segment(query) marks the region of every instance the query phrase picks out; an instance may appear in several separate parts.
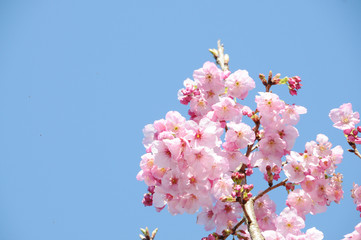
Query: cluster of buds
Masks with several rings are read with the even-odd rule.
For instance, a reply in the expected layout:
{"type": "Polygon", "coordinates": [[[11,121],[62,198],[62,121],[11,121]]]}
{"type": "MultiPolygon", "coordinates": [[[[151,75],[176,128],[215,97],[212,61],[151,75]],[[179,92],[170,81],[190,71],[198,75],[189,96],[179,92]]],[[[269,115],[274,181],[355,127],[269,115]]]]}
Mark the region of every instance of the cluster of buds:
{"type": "Polygon", "coordinates": [[[148,193],[145,193],[143,197],[142,204],[143,202],[144,206],[152,206],[153,204],[153,193],[154,195],[155,186],[149,186],[148,189],[148,193]]]}
{"type": "Polygon", "coordinates": [[[143,228],[140,229],[143,234],[144,235],[140,234],[139,236],[141,239],[142,240],[154,240],[156,234],[158,230],[158,228],[157,228],[153,231],[151,235],[150,235],[148,227],[147,226],[144,230],[143,228]]]}
{"type": "Polygon", "coordinates": [[[301,88],[302,84],[300,84],[301,80],[302,79],[298,76],[293,76],[295,77],[288,78],[288,83],[289,91],[291,95],[297,95],[297,90],[299,90],[301,88]]]}
{"type": "Polygon", "coordinates": [[[259,78],[260,78],[264,86],[266,86],[266,89],[270,90],[269,89],[272,85],[276,85],[287,84],[291,95],[297,95],[297,90],[299,90],[300,89],[302,85],[300,82],[301,82],[301,78],[299,76],[289,77],[280,78],[281,74],[279,73],[272,77],[272,70],[271,72],[270,70],[269,75],[267,80],[264,74],[259,74],[259,78]]]}
{"type": "Polygon", "coordinates": [[[295,184],[290,182],[287,182],[285,185],[287,191],[289,194],[289,192],[294,190],[295,188],[295,184]]]}
{"type": "Polygon", "coordinates": [[[346,137],[347,137],[347,141],[353,143],[357,144],[361,144],[361,137],[358,137],[358,133],[361,132],[361,126],[356,127],[358,128],[351,129],[353,128],[349,129],[346,129],[343,131],[346,137]]]}
{"type": "Polygon", "coordinates": [[[200,91],[199,90],[193,81],[189,79],[186,79],[184,83],[185,88],[179,90],[178,94],[178,98],[179,98],[181,104],[188,105],[194,96],[196,96],[200,95],[200,91]]]}
{"type": "Polygon", "coordinates": [[[246,184],[242,185],[236,184],[233,186],[232,197],[237,198],[242,198],[245,202],[249,200],[252,196],[251,190],[254,188],[253,184],[246,184]]]}
{"type": "Polygon", "coordinates": [[[278,168],[276,167],[275,166],[272,170],[271,166],[267,165],[266,169],[266,173],[264,174],[264,178],[268,183],[269,187],[272,187],[273,183],[273,180],[277,180],[276,181],[280,178],[279,173],[280,172],[278,168]]]}
{"type": "Polygon", "coordinates": [[[217,240],[218,239],[218,235],[214,233],[212,234],[210,234],[206,237],[204,237],[200,240],[217,240]]]}

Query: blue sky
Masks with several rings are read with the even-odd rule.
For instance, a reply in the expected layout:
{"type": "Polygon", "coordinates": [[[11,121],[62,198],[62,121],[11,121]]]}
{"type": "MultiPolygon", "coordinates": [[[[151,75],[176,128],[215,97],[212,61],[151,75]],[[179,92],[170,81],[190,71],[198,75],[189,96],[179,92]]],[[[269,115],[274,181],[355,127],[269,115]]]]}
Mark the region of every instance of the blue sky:
{"type": "MultiPolygon", "coordinates": [[[[230,58],[230,70],[247,69],[258,87],[249,93],[250,106],[256,93],[263,90],[257,76],[270,70],[283,76],[300,75],[304,84],[297,97],[290,97],[286,88],[276,87],[272,89],[287,102],[305,106],[309,110],[297,126],[300,133],[294,149],[303,152],[305,142],[315,139],[317,133],[325,133],[334,145],[341,145],[346,151],[347,145],[340,131],[333,128],[328,116],[329,111],[346,102],[352,102],[354,110],[361,111],[360,91],[361,87],[361,2],[357,0],[316,0],[294,1],[287,0],[229,1],[149,1],[21,0],[0,0],[0,240],[56,240],[137,239],[140,227],[159,227],[158,240],[199,239],[207,234],[200,225],[195,225],[196,215],[171,216],[166,210],[158,214],[153,208],[145,208],[140,201],[147,185],[136,180],[140,158],[144,151],[142,144],[142,130],[145,125],[161,118],[170,110],[176,110],[186,115],[187,108],[178,103],[177,92],[186,77],[192,77],[192,72],[213,59],[207,49],[216,47],[217,40],[221,39],[230,58]]],[[[353,182],[361,183],[361,160],[345,151],[343,163],[337,168],[344,176],[345,197],[340,205],[332,204],[326,213],[307,217],[307,228],[315,226],[325,233],[325,239],[341,239],[344,234],[351,232],[360,219],[350,196],[350,190],[353,182]]],[[[271,196],[280,200],[278,212],[284,208],[284,190],[278,189],[271,196]]]]}

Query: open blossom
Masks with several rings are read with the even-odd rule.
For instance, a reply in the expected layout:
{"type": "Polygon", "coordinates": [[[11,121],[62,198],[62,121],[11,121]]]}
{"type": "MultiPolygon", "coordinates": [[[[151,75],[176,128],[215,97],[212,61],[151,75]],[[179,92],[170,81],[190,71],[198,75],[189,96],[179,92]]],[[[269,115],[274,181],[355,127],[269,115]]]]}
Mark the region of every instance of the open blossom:
{"type": "Polygon", "coordinates": [[[307,113],[307,109],[306,108],[302,106],[298,106],[293,104],[294,105],[286,105],[285,109],[283,110],[281,114],[285,124],[289,124],[294,125],[298,123],[299,119],[299,115],[307,113]]]}
{"type": "Polygon", "coordinates": [[[285,236],[288,234],[292,234],[296,235],[300,234],[300,230],[304,228],[305,227],[305,223],[303,219],[299,216],[298,215],[296,209],[292,208],[286,207],[276,219],[276,225],[277,231],[284,235],[285,236]]]}
{"type": "Polygon", "coordinates": [[[203,67],[199,69],[194,71],[193,77],[196,82],[198,87],[202,90],[212,90],[215,94],[219,94],[223,92],[224,91],[223,72],[212,62],[208,62],[204,63],[203,67]]]}
{"type": "Polygon", "coordinates": [[[219,103],[213,105],[212,108],[214,110],[215,114],[220,121],[226,121],[231,120],[237,116],[240,115],[240,109],[239,105],[236,104],[234,100],[228,97],[222,97],[219,103]]]}
{"type": "Polygon", "coordinates": [[[250,126],[244,123],[241,123],[231,122],[227,124],[228,130],[225,137],[226,143],[234,143],[235,150],[236,149],[240,149],[245,148],[248,144],[252,144],[253,143],[255,139],[255,135],[250,126]]]}
{"type": "Polygon", "coordinates": [[[213,195],[218,199],[223,196],[230,196],[232,192],[233,181],[229,175],[224,175],[223,177],[215,181],[213,189],[213,195]]]}
{"type": "Polygon", "coordinates": [[[265,174],[267,174],[267,169],[266,171],[267,166],[271,166],[271,170],[277,169],[281,169],[282,164],[282,160],[281,157],[273,155],[265,154],[264,154],[260,151],[255,151],[257,152],[252,152],[250,156],[250,159],[252,166],[257,167],[258,167],[261,172],[265,174]]]}
{"type": "Polygon", "coordinates": [[[305,170],[302,164],[302,158],[298,153],[291,151],[291,155],[289,155],[286,157],[287,161],[287,163],[284,167],[284,171],[290,182],[295,183],[299,183],[303,181],[305,177],[305,170]]]}
{"type": "Polygon", "coordinates": [[[354,202],[356,205],[356,210],[361,212],[361,186],[357,186],[359,185],[354,183],[353,188],[351,191],[351,196],[354,200],[354,202]]]}
{"type": "Polygon", "coordinates": [[[360,122],[359,113],[357,112],[353,112],[351,103],[347,103],[340,106],[340,107],[336,109],[332,109],[329,114],[330,119],[334,122],[334,127],[343,130],[347,129],[354,128],[356,124],[360,122]]]}
{"type": "Polygon", "coordinates": [[[285,107],[285,103],[281,100],[280,100],[278,95],[273,93],[267,92],[259,92],[259,96],[258,97],[257,95],[255,100],[257,104],[257,108],[260,112],[262,116],[266,115],[266,116],[271,113],[277,113],[284,109],[285,107]]]}
{"type": "Polygon", "coordinates": [[[280,137],[278,133],[272,132],[268,132],[259,142],[259,148],[261,152],[265,155],[271,155],[278,156],[280,157],[284,155],[284,151],[286,148],[286,142],[282,139],[280,137]]]}
{"type": "Polygon", "coordinates": [[[255,88],[255,84],[254,80],[250,77],[249,76],[247,71],[245,70],[237,70],[237,71],[231,74],[226,80],[225,86],[228,87],[228,93],[230,96],[238,98],[243,100],[248,95],[248,91],[249,91],[254,88],[255,88]]]}
{"type": "Polygon", "coordinates": [[[190,102],[190,111],[196,116],[202,116],[206,115],[210,110],[211,112],[211,106],[208,102],[206,98],[202,94],[192,98],[190,102]]]}
{"type": "Polygon", "coordinates": [[[276,231],[272,230],[269,230],[262,232],[262,234],[265,238],[267,240],[285,240],[285,237],[280,233],[276,231]]]}
{"type": "Polygon", "coordinates": [[[223,129],[221,127],[219,123],[211,121],[211,120],[206,117],[204,117],[198,122],[200,123],[197,123],[193,121],[189,121],[186,123],[187,127],[187,132],[185,138],[189,141],[190,141],[191,146],[205,146],[211,148],[218,146],[221,144],[220,137],[223,133],[223,129]]]}
{"type": "Polygon", "coordinates": [[[216,215],[215,218],[216,227],[216,231],[219,235],[222,231],[222,230],[226,229],[229,223],[233,225],[238,222],[238,218],[240,217],[242,212],[242,208],[239,203],[225,203],[221,201],[217,201],[214,208],[214,211],[216,215]]]}
{"type": "Polygon", "coordinates": [[[297,210],[297,214],[302,217],[304,218],[306,214],[307,214],[311,211],[312,201],[312,200],[308,194],[302,189],[297,189],[289,193],[288,197],[286,202],[287,206],[291,207],[297,210]]]}

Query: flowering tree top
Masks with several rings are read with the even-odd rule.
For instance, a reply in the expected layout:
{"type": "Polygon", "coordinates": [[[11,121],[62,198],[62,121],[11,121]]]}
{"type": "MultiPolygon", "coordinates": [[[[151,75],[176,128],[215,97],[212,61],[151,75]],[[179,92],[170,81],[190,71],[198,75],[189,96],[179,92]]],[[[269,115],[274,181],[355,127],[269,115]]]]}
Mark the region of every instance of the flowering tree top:
{"type": "MultiPolygon", "coordinates": [[[[280,74],[258,75],[265,88],[265,92],[260,92],[255,96],[256,110],[244,105],[243,101],[255,87],[255,83],[246,70],[229,71],[229,56],[225,54],[223,46],[218,41],[218,48],[210,50],[220,68],[213,62],[205,62],[202,67],[194,71],[193,78],[184,80],[184,87],[178,93],[178,98],[181,103],[189,106],[189,116],[188,120],[177,111],[169,111],[164,118],[145,126],[143,143],[146,150],[140,163],[141,170],[136,177],[148,184],[148,192],[144,196],[143,203],[147,206],[154,206],[158,212],[166,208],[173,215],[185,213],[193,214],[198,212],[197,223],[204,225],[206,231],[216,230],[204,239],[225,239],[231,235],[240,239],[323,239],[323,233],[315,228],[304,230],[306,215],[324,212],[332,202],[339,203],[343,196],[342,175],[336,171],[337,165],[341,163],[343,156],[343,149],[339,146],[333,146],[326,135],[318,134],[315,141],[306,142],[304,152],[292,151],[296,139],[299,135],[296,127],[301,115],[307,112],[305,107],[287,103],[270,90],[273,85],[286,85],[291,95],[296,95],[301,87],[301,80],[299,76],[281,78],[280,74]],[[288,191],[286,206],[280,214],[276,214],[276,205],[266,193],[282,186],[288,191]],[[252,192],[253,184],[248,182],[248,177],[253,174],[255,168],[261,172],[269,187],[258,193],[252,192]],[[287,178],[282,180],[279,174],[283,171],[287,178]],[[252,125],[246,123],[245,118],[251,119],[252,125]]],[[[351,146],[361,143],[361,139],[356,135],[361,129],[354,126],[359,122],[359,114],[352,111],[352,104],[344,104],[340,108],[331,110],[330,115],[335,127],[343,130],[351,146]]],[[[355,184],[353,194],[358,210],[361,210],[359,187],[355,184]]],[[[358,153],[355,146],[352,151],[358,153]]]]}

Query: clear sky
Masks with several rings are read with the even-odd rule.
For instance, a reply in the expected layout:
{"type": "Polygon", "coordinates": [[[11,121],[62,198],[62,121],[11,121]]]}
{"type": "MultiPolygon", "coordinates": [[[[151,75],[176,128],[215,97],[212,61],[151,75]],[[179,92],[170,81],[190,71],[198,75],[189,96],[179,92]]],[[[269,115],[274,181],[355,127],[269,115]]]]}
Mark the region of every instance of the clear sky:
{"type": "MultiPolygon", "coordinates": [[[[257,76],[270,70],[283,76],[299,75],[304,82],[298,96],[292,98],[284,88],[274,86],[273,90],[289,103],[306,106],[309,114],[303,115],[297,127],[300,133],[295,146],[295,151],[303,151],[305,142],[315,139],[318,133],[326,133],[334,145],[341,145],[346,151],[347,145],[341,132],[333,127],[328,117],[328,112],[346,102],[352,102],[354,110],[361,111],[361,1],[357,0],[262,0],[252,1],[240,0],[218,1],[207,0],[191,1],[54,0],[0,0],[0,240],[96,240],[137,239],[140,227],[159,227],[158,240],[199,239],[207,234],[201,225],[195,225],[196,215],[171,216],[166,210],[158,214],[152,207],[145,208],[141,202],[146,185],[135,178],[139,168],[140,157],[145,151],[142,145],[142,126],[162,118],[171,110],[176,110],[186,115],[187,108],[178,103],[177,92],[186,77],[192,77],[192,72],[213,59],[207,49],[216,47],[217,40],[221,39],[230,58],[230,70],[247,69],[258,87],[249,93],[250,105],[257,91],[264,91],[257,76]]],[[[344,176],[345,197],[339,206],[333,203],[326,213],[307,217],[307,228],[315,226],[324,233],[327,240],[340,239],[345,234],[353,231],[355,225],[361,220],[350,197],[350,190],[353,182],[361,183],[361,160],[345,151],[343,163],[337,168],[344,176]]],[[[279,188],[271,196],[280,200],[277,212],[284,208],[285,191],[279,188]]]]}

